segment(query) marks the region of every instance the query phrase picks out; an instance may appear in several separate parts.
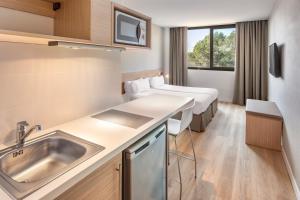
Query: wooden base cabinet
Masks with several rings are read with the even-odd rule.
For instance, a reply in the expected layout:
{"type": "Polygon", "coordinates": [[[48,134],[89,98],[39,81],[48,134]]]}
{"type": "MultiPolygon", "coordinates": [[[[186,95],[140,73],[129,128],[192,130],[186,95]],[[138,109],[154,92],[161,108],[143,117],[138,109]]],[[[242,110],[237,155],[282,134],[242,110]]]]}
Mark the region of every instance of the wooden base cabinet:
{"type": "Polygon", "coordinates": [[[122,176],[122,169],[121,165],[122,161],[122,155],[120,154],[102,166],[94,172],[72,187],[57,198],[59,200],[121,200],[122,176]]]}
{"type": "Polygon", "coordinates": [[[282,127],[282,120],[280,119],[272,118],[268,118],[268,117],[251,114],[247,114],[246,119],[246,143],[248,144],[266,148],[274,150],[281,151],[281,147],[282,127]]]}
{"type": "Polygon", "coordinates": [[[248,144],[270,149],[274,150],[281,151],[281,143],[283,124],[283,120],[280,112],[275,103],[266,101],[251,100],[247,100],[246,113],[246,144],[248,144]]]}

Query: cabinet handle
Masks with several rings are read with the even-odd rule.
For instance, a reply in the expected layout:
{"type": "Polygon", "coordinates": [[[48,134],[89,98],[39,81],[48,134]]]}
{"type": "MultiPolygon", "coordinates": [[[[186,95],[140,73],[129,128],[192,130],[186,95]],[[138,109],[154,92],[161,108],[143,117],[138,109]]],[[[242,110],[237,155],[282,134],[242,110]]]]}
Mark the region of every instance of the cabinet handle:
{"type": "Polygon", "coordinates": [[[122,166],[121,162],[118,166],[118,168],[116,168],[116,171],[118,171],[119,177],[119,200],[122,200],[122,166]]]}

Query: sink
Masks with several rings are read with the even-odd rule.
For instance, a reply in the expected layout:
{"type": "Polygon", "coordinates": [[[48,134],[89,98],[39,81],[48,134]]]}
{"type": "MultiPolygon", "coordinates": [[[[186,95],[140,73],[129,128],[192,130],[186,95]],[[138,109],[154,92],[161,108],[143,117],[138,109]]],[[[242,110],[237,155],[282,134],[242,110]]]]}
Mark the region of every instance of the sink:
{"type": "Polygon", "coordinates": [[[74,167],[104,149],[104,147],[89,142],[61,131],[56,131],[39,138],[26,142],[22,148],[11,147],[1,152],[0,157],[0,183],[2,187],[4,187],[7,192],[15,198],[20,199],[25,197],[74,167]]]}

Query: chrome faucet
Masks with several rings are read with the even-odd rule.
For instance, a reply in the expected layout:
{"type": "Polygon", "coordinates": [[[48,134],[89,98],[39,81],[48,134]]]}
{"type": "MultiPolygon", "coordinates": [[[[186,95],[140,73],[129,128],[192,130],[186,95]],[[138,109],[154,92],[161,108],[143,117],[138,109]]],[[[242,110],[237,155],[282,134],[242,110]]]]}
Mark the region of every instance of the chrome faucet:
{"type": "Polygon", "coordinates": [[[32,127],[27,131],[26,132],[26,127],[29,126],[28,122],[26,121],[22,121],[17,123],[17,127],[16,142],[18,147],[23,146],[24,142],[25,142],[25,138],[27,138],[34,130],[38,131],[42,130],[42,126],[40,125],[36,125],[32,127]]]}

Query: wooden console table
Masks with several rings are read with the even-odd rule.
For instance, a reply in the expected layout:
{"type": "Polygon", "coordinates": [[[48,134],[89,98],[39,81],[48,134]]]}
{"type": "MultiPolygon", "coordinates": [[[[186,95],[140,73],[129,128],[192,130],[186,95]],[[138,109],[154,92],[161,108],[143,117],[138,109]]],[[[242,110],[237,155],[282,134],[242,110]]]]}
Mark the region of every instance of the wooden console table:
{"type": "Polygon", "coordinates": [[[254,100],[248,98],[246,105],[246,144],[253,145],[274,150],[281,151],[281,143],[283,124],[283,119],[281,114],[278,108],[274,102],[254,100]]]}

